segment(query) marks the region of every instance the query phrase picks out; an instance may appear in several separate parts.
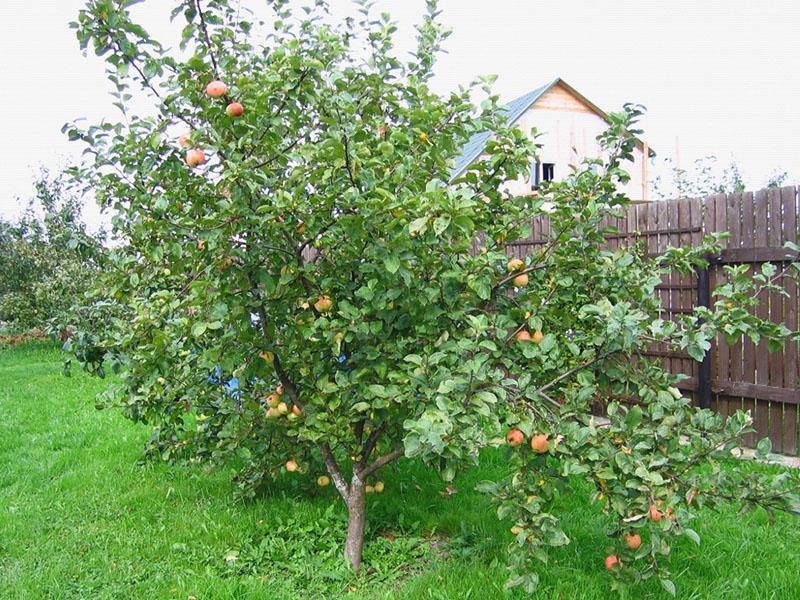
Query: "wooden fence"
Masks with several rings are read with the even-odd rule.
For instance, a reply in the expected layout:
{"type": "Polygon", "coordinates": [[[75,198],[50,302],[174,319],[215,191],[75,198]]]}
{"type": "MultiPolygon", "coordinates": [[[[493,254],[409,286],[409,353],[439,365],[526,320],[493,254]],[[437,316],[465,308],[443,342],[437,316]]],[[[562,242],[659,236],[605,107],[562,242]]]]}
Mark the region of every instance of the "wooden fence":
{"type": "MultiPolygon", "coordinates": [[[[657,255],[670,246],[697,245],[707,233],[726,230],[731,234],[721,255],[713,258],[711,266],[693,276],[668,275],[664,278],[658,290],[665,317],[688,312],[698,305],[713,303],[714,288],[724,282],[723,266],[727,264],[747,264],[757,270],[765,262],[772,262],[782,274],[798,256],[783,249],[784,242],[798,240],[798,187],[782,187],[742,193],[713,195],[699,200],[686,199],[634,204],[623,219],[609,218],[603,225],[614,230],[606,236],[610,248],[637,243],[646,244],[648,254],[657,255]]],[[[731,346],[720,338],[715,342],[702,363],[697,363],[686,354],[672,352],[664,347],[654,346],[645,354],[660,361],[665,370],[690,376],[679,386],[699,405],[709,407],[725,416],[740,408],[752,412],[756,433],[747,436],[745,443],[752,445],[765,436],[771,438],[774,451],[796,455],[800,447],[798,414],[800,370],[797,343],[788,343],[782,351],[769,353],[766,342],[756,344],[744,339],[731,346]]],[[[798,329],[798,283],[789,277],[781,280],[788,297],[777,293],[764,293],[756,310],[758,315],[784,324],[793,331],[798,329]]],[[[534,220],[531,238],[510,244],[507,249],[509,255],[521,257],[531,253],[548,241],[550,231],[548,218],[534,220]]]]}

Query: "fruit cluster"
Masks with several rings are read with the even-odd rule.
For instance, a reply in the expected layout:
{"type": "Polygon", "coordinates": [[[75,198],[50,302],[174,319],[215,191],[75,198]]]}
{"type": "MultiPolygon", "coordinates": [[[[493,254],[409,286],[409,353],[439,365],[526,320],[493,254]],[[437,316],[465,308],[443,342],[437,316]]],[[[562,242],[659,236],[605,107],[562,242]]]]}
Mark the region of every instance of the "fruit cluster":
{"type": "MultiPolygon", "coordinates": [[[[186,162],[188,166],[192,168],[205,163],[207,159],[203,150],[198,148],[190,148],[186,154],[186,162]]],[[[209,83],[206,88],[206,93],[213,98],[220,98],[224,96],[228,93],[228,86],[222,81],[216,80],[209,83]]],[[[228,104],[226,108],[226,113],[229,117],[234,118],[241,117],[244,113],[244,106],[239,102],[233,101],[228,104]]],[[[191,131],[180,136],[179,140],[179,144],[182,148],[191,145],[191,131]]]]}

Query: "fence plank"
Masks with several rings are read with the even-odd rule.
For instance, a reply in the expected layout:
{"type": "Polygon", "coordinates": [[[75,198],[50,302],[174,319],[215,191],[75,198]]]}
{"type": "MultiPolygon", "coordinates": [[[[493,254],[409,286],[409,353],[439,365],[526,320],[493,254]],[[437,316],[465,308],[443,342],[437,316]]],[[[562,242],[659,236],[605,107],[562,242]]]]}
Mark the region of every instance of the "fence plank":
{"type": "MultiPolygon", "coordinates": [[[[798,190],[793,187],[783,187],[781,191],[781,199],[783,218],[781,238],[783,242],[789,241],[796,243],[798,239],[798,190]]],[[[781,452],[794,455],[798,450],[798,405],[785,405],[784,408],[781,452]]],[[[800,363],[798,363],[798,343],[788,342],[784,350],[783,360],[785,365],[784,384],[786,388],[797,390],[800,379],[800,363]]],[[[790,330],[798,330],[798,285],[795,280],[784,278],[784,289],[788,292],[785,301],[785,324],[790,330]]],[[[784,271],[791,268],[787,265],[783,265],[784,271]]]]}

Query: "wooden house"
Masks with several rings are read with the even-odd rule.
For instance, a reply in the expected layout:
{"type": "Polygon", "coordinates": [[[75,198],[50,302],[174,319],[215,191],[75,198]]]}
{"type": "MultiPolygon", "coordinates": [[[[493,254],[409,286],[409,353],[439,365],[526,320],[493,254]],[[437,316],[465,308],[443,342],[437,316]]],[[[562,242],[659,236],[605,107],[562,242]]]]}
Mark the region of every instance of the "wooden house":
{"type": "MultiPolygon", "coordinates": [[[[597,157],[601,153],[596,137],[607,128],[609,121],[607,113],[589,100],[562,79],[558,78],[510,102],[505,108],[510,123],[518,126],[526,133],[535,127],[540,134],[538,141],[541,145],[538,158],[531,166],[528,176],[515,181],[506,182],[509,192],[517,194],[529,194],[535,192],[541,182],[560,179],[568,173],[571,165],[578,165],[584,157],[597,157]]],[[[648,166],[650,157],[655,154],[645,143],[637,138],[633,164],[625,165],[632,178],[623,190],[633,200],[649,200],[648,166]]],[[[455,179],[483,154],[486,144],[491,138],[491,132],[483,132],[474,135],[464,147],[451,173],[451,179],[455,179]]]]}

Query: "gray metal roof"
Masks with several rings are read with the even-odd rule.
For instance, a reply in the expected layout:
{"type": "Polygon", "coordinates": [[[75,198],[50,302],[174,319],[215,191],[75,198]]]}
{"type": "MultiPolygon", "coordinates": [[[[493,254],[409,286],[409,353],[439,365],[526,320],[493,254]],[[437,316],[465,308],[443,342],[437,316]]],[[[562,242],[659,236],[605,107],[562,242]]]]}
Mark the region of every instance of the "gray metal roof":
{"type": "MultiPolygon", "coordinates": [[[[456,159],[456,163],[450,175],[451,181],[460,176],[467,167],[480,157],[492,135],[492,131],[482,131],[473,135],[463,147],[460,156],[456,159]]],[[[556,79],[510,102],[500,109],[506,116],[509,125],[514,123],[549,89],[560,80],[556,79]]]]}

